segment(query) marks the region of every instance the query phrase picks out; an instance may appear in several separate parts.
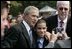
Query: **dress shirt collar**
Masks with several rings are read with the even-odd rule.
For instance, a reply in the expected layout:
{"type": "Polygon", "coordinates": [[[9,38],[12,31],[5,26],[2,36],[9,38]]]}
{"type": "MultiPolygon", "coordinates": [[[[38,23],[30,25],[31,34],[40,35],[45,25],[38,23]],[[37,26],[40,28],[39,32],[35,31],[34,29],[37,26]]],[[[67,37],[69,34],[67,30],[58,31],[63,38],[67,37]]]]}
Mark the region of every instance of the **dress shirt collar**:
{"type": "MultiPolygon", "coordinates": [[[[68,17],[67,17],[63,20],[64,23],[68,23],[67,22],[68,17]]],[[[58,22],[60,22],[61,21],[58,15],[58,22]]]]}
{"type": "Polygon", "coordinates": [[[44,42],[44,38],[38,38],[37,42],[38,40],[41,44],[42,43],[44,42]]]}
{"type": "Polygon", "coordinates": [[[29,35],[30,27],[26,22],[26,21],[23,20],[23,24],[24,24],[28,32],[29,35]]]}

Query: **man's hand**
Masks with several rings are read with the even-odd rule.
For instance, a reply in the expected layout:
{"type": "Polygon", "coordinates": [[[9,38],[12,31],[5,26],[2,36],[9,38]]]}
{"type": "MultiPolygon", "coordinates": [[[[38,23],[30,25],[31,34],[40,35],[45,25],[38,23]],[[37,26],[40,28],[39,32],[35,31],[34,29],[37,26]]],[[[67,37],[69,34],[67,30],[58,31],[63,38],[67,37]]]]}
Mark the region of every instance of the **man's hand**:
{"type": "Polygon", "coordinates": [[[56,34],[55,33],[53,30],[50,38],[50,42],[53,42],[54,43],[57,39],[59,32],[56,34]]]}
{"type": "Polygon", "coordinates": [[[50,39],[51,33],[49,32],[45,32],[45,38],[50,41],[50,39]]]}
{"type": "Polygon", "coordinates": [[[62,32],[62,36],[64,40],[65,38],[65,40],[70,38],[70,36],[69,38],[66,32],[62,32]]]}

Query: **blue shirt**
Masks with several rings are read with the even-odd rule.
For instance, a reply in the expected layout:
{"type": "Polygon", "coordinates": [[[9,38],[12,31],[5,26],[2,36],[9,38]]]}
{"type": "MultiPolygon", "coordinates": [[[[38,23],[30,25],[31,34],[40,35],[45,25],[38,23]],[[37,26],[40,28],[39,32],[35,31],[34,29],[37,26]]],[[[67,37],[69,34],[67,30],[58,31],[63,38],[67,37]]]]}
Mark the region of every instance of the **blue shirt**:
{"type": "Polygon", "coordinates": [[[44,38],[38,38],[37,41],[38,42],[38,46],[39,48],[43,48],[43,46],[44,38]]]}

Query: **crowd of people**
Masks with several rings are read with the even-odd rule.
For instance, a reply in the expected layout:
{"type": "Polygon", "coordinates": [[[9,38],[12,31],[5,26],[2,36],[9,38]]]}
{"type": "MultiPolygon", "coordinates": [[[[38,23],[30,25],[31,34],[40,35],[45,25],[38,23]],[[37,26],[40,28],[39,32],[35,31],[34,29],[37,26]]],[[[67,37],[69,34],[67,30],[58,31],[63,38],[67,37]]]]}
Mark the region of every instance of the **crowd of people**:
{"type": "Polygon", "coordinates": [[[24,13],[21,14],[23,15],[18,15],[17,19],[18,21],[18,23],[9,27],[8,28],[9,24],[8,17],[8,13],[10,12],[9,10],[8,3],[5,1],[1,1],[1,48],[71,48],[71,15],[69,15],[70,7],[70,2],[68,1],[57,1],[56,8],[57,6],[58,13],[57,15],[51,16],[45,19],[41,18],[40,20],[39,17],[39,9],[37,7],[33,6],[29,6],[24,9],[24,13]],[[5,5],[2,4],[6,3],[5,4],[5,5]]]}

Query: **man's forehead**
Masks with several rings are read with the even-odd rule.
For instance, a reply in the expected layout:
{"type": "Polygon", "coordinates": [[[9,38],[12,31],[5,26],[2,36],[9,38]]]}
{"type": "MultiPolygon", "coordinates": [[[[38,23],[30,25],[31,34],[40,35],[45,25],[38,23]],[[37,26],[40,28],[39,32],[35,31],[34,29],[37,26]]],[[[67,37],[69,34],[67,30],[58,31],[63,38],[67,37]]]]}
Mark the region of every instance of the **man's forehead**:
{"type": "Polygon", "coordinates": [[[69,4],[69,1],[57,1],[57,4],[63,4],[61,3],[68,4],[69,4]]]}
{"type": "Polygon", "coordinates": [[[30,14],[39,16],[39,11],[33,10],[30,12],[30,14]]]}
{"type": "Polygon", "coordinates": [[[69,5],[67,4],[62,4],[58,7],[69,7],[69,5]]]}
{"type": "Polygon", "coordinates": [[[64,7],[69,8],[69,4],[63,3],[61,3],[61,5],[60,3],[58,7],[64,7]]]}
{"type": "Polygon", "coordinates": [[[62,5],[67,6],[65,5],[69,6],[69,1],[57,1],[57,6],[61,6],[62,5]]]}

